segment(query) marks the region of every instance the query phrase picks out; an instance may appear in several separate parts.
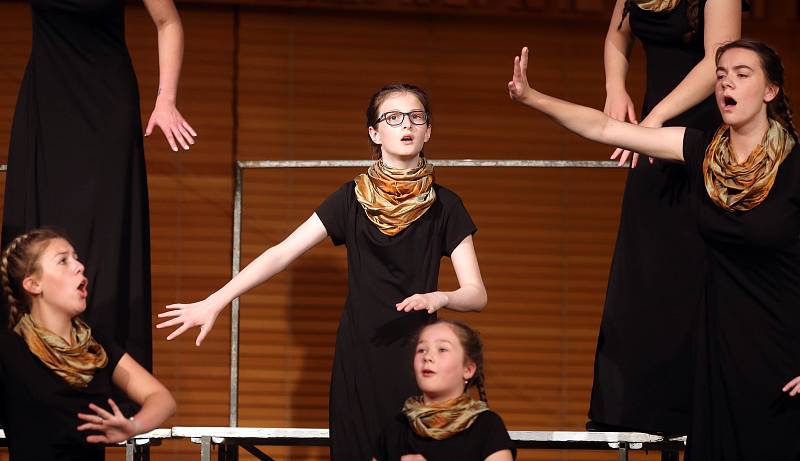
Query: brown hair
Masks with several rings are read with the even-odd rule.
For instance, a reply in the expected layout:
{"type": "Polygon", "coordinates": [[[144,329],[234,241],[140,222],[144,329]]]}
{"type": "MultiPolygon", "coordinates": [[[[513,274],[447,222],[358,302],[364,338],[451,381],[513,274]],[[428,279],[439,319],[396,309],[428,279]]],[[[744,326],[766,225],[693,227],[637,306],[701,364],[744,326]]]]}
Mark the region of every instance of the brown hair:
{"type": "Polygon", "coordinates": [[[0,275],[2,279],[3,292],[9,307],[9,328],[13,329],[25,313],[30,313],[32,301],[30,294],[23,288],[23,282],[26,277],[38,273],[41,269],[39,262],[41,256],[47,247],[48,242],[55,239],[67,239],[60,233],[51,229],[36,229],[19,236],[10,242],[3,252],[0,262],[0,275]]]}
{"type": "Polygon", "coordinates": [[[475,386],[477,390],[480,400],[488,403],[485,388],[484,363],[483,354],[483,343],[479,332],[464,322],[452,319],[437,318],[437,319],[423,326],[415,336],[414,344],[418,343],[420,335],[425,328],[438,324],[446,324],[451,328],[459,339],[461,345],[464,352],[464,363],[474,363],[476,367],[475,373],[465,384],[464,391],[467,392],[471,386],[475,386]]]}
{"type": "Polygon", "coordinates": [[[715,62],[718,64],[722,55],[730,49],[746,49],[752,51],[758,55],[762,68],[769,82],[778,87],[778,94],[767,106],[768,116],[777,121],[786,129],[796,142],[800,140],[794,123],[789,101],[784,89],[784,68],[779,55],[773,48],[762,42],[750,39],[740,39],[726,43],[716,50],[715,62]]]}
{"type": "MultiPolygon", "coordinates": [[[[689,25],[689,30],[684,34],[683,39],[685,43],[690,42],[694,36],[699,26],[699,0],[686,0],[687,4],[687,9],[686,14],[689,25]]],[[[634,0],[626,0],[623,9],[622,19],[617,29],[621,28],[622,24],[629,13],[634,0]]]]}
{"type": "MultiPolygon", "coordinates": [[[[427,125],[431,125],[431,114],[430,101],[426,92],[421,88],[415,85],[407,83],[395,83],[383,87],[371,97],[369,104],[366,111],[366,126],[376,129],[380,115],[378,112],[381,104],[391,95],[399,93],[410,93],[416,96],[422,105],[428,117],[427,125]]],[[[368,139],[372,150],[377,158],[381,158],[381,146],[375,143],[368,134],[368,139]]],[[[421,152],[420,156],[425,156],[421,152]]]]}

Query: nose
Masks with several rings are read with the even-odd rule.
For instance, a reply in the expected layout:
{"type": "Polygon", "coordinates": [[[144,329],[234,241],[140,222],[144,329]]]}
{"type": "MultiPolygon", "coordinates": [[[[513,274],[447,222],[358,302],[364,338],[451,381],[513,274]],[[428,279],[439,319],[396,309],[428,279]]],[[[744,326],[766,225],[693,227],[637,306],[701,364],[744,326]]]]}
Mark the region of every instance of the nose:
{"type": "Polygon", "coordinates": [[[411,117],[410,114],[404,114],[404,116],[402,124],[402,128],[406,129],[410,129],[414,126],[413,125],[411,121],[411,117]]]}
{"type": "Polygon", "coordinates": [[[75,262],[76,264],[76,273],[82,274],[83,273],[85,268],[82,262],[76,260],[75,262]]]}
{"type": "Polygon", "coordinates": [[[725,76],[722,80],[722,84],[723,88],[734,88],[734,86],[733,82],[729,77],[725,76]]]}

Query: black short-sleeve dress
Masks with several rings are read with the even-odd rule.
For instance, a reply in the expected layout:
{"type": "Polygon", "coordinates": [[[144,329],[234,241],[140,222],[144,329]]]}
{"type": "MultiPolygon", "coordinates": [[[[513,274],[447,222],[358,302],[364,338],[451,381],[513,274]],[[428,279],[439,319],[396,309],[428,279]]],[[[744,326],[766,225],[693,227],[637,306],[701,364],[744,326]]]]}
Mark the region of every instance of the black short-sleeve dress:
{"type": "Polygon", "coordinates": [[[800,397],[790,397],[781,390],[787,382],[800,374],[800,147],[796,146],[780,166],[772,189],[762,203],[746,212],[729,212],[715,205],[708,196],[703,185],[702,162],[710,138],[700,131],[687,129],[684,139],[684,155],[690,179],[695,185],[695,204],[698,226],[707,247],[706,308],[698,334],[698,352],[692,430],[689,437],[687,459],[694,461],[800,461],[800,397]]]}
{"type": "Polygon", "coordinates": [[[125,352],[113,343],[94,334],[95,340],[103,346],[108,356],[108,364],[98,371],[85,389],[74,388],[50,369],[37,357],[30,350],[22,337],[11,331],[5,330],[0,333],[0,416],[8,442],[10,461],[46,460],[51,461],[102,461],[104,457],[104,446],[85,442],[85,438],[91,434],[75,429],[84,422],[77,417],[77,412],[90,413],[89,402],[108,409],[107,399],[111,397],[113,372],[125,352]]]}
{"type": "Polygon", "coordinates": [[[516,458],[516,449],[500,416],[490,410],[480,414],[469,428],[449,438],[442,440],[437,440],[417,435],[410,426],[406,417],[402,413],[395,416],[384,428],[379,437],[376,452],[374,456],[378,461],[399,461],[403,455],[414,454],[420,454],[428,461],[483,461],[489,456],[499,451],[510,450],[513,458],[516,458]]]}
{"type": "Polygon", "coordinates": [[[415,222],[395,236],[386,236],[370,221],[356,198],[354,181],[348,181],[324,201],[316,211],[335,245],[346,244],[348,263],[348,294],[338,329],[331,381],[329,411],[332,459],[339,461],[371,460],[378,432],[402,407],[406,398],[419,393],[412,371],[413,347],[409,338],[417,329],[435,317],[423,311],[406,313],[396,311],[395,304],[413,294],[436,291],[441,257],[448,256],[468,236],[477,231],[460,198],[447,188],[434,184],[437,197],[432,206],[415,222]]]}

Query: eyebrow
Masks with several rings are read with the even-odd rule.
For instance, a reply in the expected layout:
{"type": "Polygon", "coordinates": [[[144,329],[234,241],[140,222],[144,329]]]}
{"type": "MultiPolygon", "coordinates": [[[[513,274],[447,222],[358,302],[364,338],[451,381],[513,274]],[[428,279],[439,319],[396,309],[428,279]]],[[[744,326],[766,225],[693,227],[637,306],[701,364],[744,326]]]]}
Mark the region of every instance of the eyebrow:
{"type": "MultiPolygon", "coordinates": [[[[752,71],[753,69],[750,67],[746,65],[737,65],[733,67],[733,70],[739,70],[744,69],[752,71]]],[[[722,71],[726,70],[724,67],[720,66],[718,66],[716,70],[718,71],[722,70],[722,71]]]]}

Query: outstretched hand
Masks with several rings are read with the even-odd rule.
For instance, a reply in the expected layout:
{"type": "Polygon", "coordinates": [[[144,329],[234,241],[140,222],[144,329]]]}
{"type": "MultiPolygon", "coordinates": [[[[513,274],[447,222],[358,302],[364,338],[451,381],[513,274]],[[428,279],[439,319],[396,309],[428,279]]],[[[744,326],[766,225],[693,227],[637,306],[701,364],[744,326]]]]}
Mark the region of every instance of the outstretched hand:
{"type": "Polygon", "coordinates": [[[431,293],[419,294],[415,294],[396,304],[397,311],[408,312],[422,310],[426,310],[430,315],[445,306],[447,302],[447,296],[440,292],[429,292],[431,293]]]}
{"type": "Polygon", "coordinates": [[[200,326],[200,331],[196,339],[196,345],[199,346],[203,341],[212,328],[219,313],[225,307],[212,302],[208,299],[190,304],[174,304],[166,306],[167,312],[158,313],[159,318],[172,318],[156,325],[156,328],[166,328],[179,325],[178,328],[168,335],[167,340],[171,340],[177,337],[189,329],[196,326],[200,326]]]}
{"type": "Polygon", "coordinates": [[[78,413],[79,418],[87,422],[77,427],[78,431],[95,431],[101,434],[89,435],[85,440],[90,443],[97,443],[112,444],[125,441],[137,434],[136,425],[133,419],[129,419],[124,416],[113,400],[109,398],[108,402],[113,413],[110,412],[92,403],[89,404],[89,408],[93,413],[78,413]]]}
{"type": "Polygon", "coordinates": [[[786,384],[782,389],[783,392],[787,392],[791,398],[792,397],[797,396],[800,392],[800,376],[797,376],[786,384]]]}
{"type": "Polygon", "coordinates": [[[512,80],[508,82],[508,89],[510,98],[514,101],[523,102],[528,98],[533,91],[529,84],[527,77],[528,55],[528,48],[523,46],[520,56],[515,56],[513,69],[512,80]]]}
{"type": "Polygon", "coordinates": [[[195,142],[194,138],[198,135],[195,131],[183,117],[175,105],[171,103],[157,101],[156,105],[149,119],[145,132],[145,136],[152,134],[154,127],[157,126],[162,130],[171,148],[174,152],[178,152],[178,143],[184,150],[188,150],[195,142]]]}

